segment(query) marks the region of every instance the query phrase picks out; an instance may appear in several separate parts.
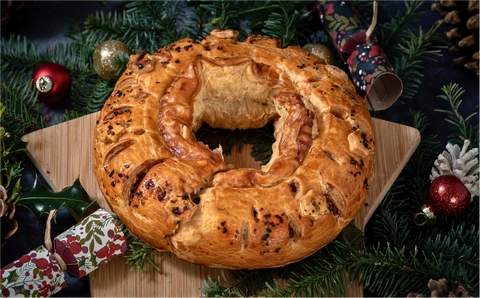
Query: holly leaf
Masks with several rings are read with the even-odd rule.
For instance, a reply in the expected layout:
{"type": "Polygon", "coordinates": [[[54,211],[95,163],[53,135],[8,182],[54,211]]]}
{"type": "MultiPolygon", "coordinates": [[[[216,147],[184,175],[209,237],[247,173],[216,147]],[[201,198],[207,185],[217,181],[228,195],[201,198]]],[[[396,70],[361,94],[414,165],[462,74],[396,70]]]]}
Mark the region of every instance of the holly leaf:
{"type": "Polygon", "coordinates": [[[30,210],[38,221],[43,213],[47,214],[54,209],[59,209],[63,206],[67,207],[72,212],[80,218],[82,218],[85,210],[92,205],[97,205],[96,201],[91,201],[87,193],[81,184],[79,179],[77,178],[72,186],[64,188],[61,192],[52,192],[41,183],[37,176],[33,185],[29,190],[20,189],[16,202],[15,204],[23,206],[30,210]]]}

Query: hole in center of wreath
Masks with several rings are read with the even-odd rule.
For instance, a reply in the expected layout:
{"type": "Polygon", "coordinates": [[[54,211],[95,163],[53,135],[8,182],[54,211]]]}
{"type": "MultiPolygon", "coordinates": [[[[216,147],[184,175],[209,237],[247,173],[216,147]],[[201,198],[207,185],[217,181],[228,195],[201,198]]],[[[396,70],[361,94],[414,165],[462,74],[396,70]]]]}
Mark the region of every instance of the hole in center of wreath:
{"type": "Polygon", "coordinates": [[[208,124],[204,124],[195,134],[197,141],[207,144],[211,150],[222,146],[224,158],[227,165],[231,164],[237,168],[255,168],[260,169],[260,166],[267,164],[270,160],[272,152],[272,144],[275,143],[273,122],[269,122],[263,127],[256,129],[248,129],[244,130],[238,129],[233,130],[212,128],[208,124]]]}

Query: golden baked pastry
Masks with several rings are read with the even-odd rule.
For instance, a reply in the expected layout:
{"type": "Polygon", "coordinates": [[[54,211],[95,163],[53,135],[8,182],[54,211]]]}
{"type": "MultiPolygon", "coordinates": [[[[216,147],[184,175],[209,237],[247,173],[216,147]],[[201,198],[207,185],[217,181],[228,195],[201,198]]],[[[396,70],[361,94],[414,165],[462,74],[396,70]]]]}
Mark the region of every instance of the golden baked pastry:
{"type": "Polygon", "coordinates": [[[94,167],[100,188],[112,209],[135,235],[160,251],[170,251],[177,257],[191,262],[214,267],[251,269],[280,266],[302,259],[332,241],[353,218],[364,204],[374,157],[373,129],[367,106],[343,71],[325,64],[324,60],[298,47],[281,48],[280,40],[251,35],[243,42],[238,41],[238,31],[217,29],[199,43],[187,37],[151,54],[144,52],[132,56],[125,72],[120,78],[101,112],[95,129],[94,150],[94,167]],[[196,141],[194,133],[204,122],[215,128],[238,129],[260,128],[269,121],[274,121],[275,141],[270,162],[261,169],[229,169],[223,160],[221,147],[212,151],[205,145],[196,141]]]}

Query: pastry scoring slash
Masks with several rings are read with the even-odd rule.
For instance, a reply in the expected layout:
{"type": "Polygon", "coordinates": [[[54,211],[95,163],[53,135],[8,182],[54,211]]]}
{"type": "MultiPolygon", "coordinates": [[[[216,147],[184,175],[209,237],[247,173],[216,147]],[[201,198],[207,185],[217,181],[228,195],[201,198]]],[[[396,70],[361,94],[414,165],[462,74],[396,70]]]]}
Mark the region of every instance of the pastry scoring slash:
{"type": "Polygon", "coordinates": [[[282,48],[279,40],[260,36],[250,36],[244,41],[238,41],[238,31],[217,29],[198,43],[187,37],[150,54],[145,51],[131,56],[126,70],[117,83],[100,114],[95,129],[94,148],[94,166],[99,186],[112,209],[135,235],[160,251],[170,251],[178,258],[212,267],[251,269],[282,266],[304,258],[332,241],[353,218],[364,204],[372,174],[375,145],[372,124],[368,109],[363,99],[355,94],[355,89],[345,73],[334,66],[326,65],[324,60],[297,47],[282,48]],[[270,162],[261,169],[229,169],[224,161],[221,148],[213,149],[196,140],[194,133],[205,123],[215,128],[234,129],[260,128],[272,120],[275,125],[275,141],[270,162]]]}

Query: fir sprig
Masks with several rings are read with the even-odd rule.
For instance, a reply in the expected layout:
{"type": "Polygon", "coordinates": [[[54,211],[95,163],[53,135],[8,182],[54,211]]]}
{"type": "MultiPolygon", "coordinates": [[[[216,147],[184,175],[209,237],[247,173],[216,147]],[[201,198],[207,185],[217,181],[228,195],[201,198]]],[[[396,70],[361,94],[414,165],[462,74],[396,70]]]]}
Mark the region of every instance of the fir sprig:
{"type": "MultiPolygon", "coordinates": [[[[73,85],[76,90],[76,92],[72,94],[72,104],[75,109],[79,112],[79,115],[85,115],[101,110],[103,106],[105,101],[109,96],[113,90],[113,83],[109,80],[104,79],[100,77],[95,76],[95,78],[89,77],[81,77],[74,81],[73,85]]],[[[72,117],[78,114],[70,114],[72,117]]]]}
{"type": "Polygon", "coordinates": [[[349,277],[347,269],[361,256],[360,252],[363,248],[363,233],[356,228],[352,221],[334,241],[311,256],[299,262],[279,268],[272,268],[253,270],[235,270],[230,273],[236,282],[229,282],[222,273],[222,279],[214,280],[210,277],[203,282],[203,286],[200,290],[208,296],[242,296],[263,295],[279,297],[296,296],[306,296],[311,297],[318,296],[345,295],[345,285],[342,277],[345,271],[349,277]],[[276,276],[287,279],[287,283],[284,287],[277,281],[276,276]]]}
{"type": "Polygon", "coordinates": [[[209,12],[212,16],[210,20],[201,26],[204,28],[201,36],[204,37],[210,34],[211,31],[217,28],[221,28],[225,29],[232,28],[233,24],[232,22],[235,17],[237,17],[238,10],[232,1],[220,0],[222,1],[214,1],[208,4],[204,3],[200,5],[200,8],[204,9],[209,12]]]}
{"type": "Polygon", "coordinates": [[[471,114],[465,118],[459,113],[459,108],[462,102],[460,97],[465,91],[456,83],[450,83],[449,85],[441,87],[444,94],[436,96],[449,102],[451,107],[451,111],[438,109],[433,110],[436,112],[442,112],[448,114],[448,116],[445,120],[453,125],[455,131],[449,135],[449,137],[453,143],[461,145],[466,138],[471,141],[469,148],[470,149],[479,144],[479,125],[471,125],[469,121],[476,113],[471,114]]]}
{"type": "Polygon", "coordinates": [[[278,6],[281,10],[281,13],[273,12],[270,15],[269,19],[265,23],[265,27],[262,32],[267,36],[275,37],[282,40],[282,46],[287,47],[290,43],[295,35],[297,30],[293,25],[295,8],[292,2],[279,2],[278,6]]]}
{"type": "Polygon", "coordinates": [[[402,96],[405,98],[412,98],[416,92],[416,90],[420,85],[420,81],[424,75],[420,72],[424,68],[420,63],[425,59],[436,62],[435,58],[441,56],[441,50],[447,47],[434,44],[433,41],[437,39],[436,34],[442,23],[433,26],[425,33],[423,33],[421,26],[417,32],[413,30],[409,29],[405,31],[406,35],[403,37],[395,48],[397,55],[390,55],[390,57],[394,57],[394,69],[397,75],[401,78],[403,85],[403,92],[402,96]]]}
{"type": "Polygon", "coordinates": [[[196,133],[197,140],[209,145],[210,148],[216,148],[221,145],[224,154],[229,155],[231,154],[234,147],[238,144],[238,152],[242,152],[243,144],[253,144],[251,155],[256,161],[260,161],[262,166],[263,165],[267,164],[270,159],[272,152],[272,145],[275,141],[271,125],[267,125],[261,128],[257,129],[242,130],[238,129],[232,131],[224,129],[215,129],[207,125],[203,125],[196,133]]]}
{"type": "Polygon", "coordinates": [[[288,45],[298,44],[300,33],[297,28],[298,28],[297,19],[310,14],[304,9],[300,10],[302,11],[297,11],[295,6],[293,2],[287,1],[279,1],[276,6],[280,9],[280,12],[272,12],[264,23],[265,27],[261,32],[266,36],[277,38],[282,41],[282,46],[285,47],[290,46],[288,45]]]}
{"type": "Polygon", "coordinates": [[[405,4],[405,11],[398,10],[396,16],[391,18],[389,23],[378,24],[379,32],[379,41],[381,48],[387,51],[394,41],[400,39],[404,36],[404,31],[406,27],[410,27],[419,21],[418,15],[424,12],[418,12],[419,8],[423,5],[423,1],[406,1],[405,4]]]}
{"type": "Polygon", "coordinates": [[[137,274],[142,273],[147,262],[151,264],[158,273],[161,274],[161,270],[155,262],[153,255],[154,253],[158,253],[156,249],[142,241],[138,238],[132,235],[129,230],[124,223],[118,216],[113,216],[124,234],[127,241],[127,251],[124,257],[126,258],[126,264],[131,265],[131,272],[136,266],[137,270],[137,274]]]}
{"type": "Polygon", "coordinates": [[[128,248],[127,253],[125,256],[127,265],[131,265],[131,271],[136,266],[138,270],[137,274],[142,273],[145,265],[146,261],[152,265],[159,274],[161,274],[161,270],[156,264],[153,258],[153,253],[157,251],[152,247],[140,240],[136,241],[132,241],[128,244],[128,248]]]}
{"type": "Polygon", "coordinates": [[[20,136],[30,130],[36,130],[46,126],[46,123],[40,112],[42,105],[39,101],[36,101],[36,93],[32,93],[30,84],[25,84],[25,80],[28,82],[26,74],[15,75],[11,73],[5,75],[1,80],[1,98],[0,107],[3,111],[2,115],[1,124],[7,132],[20,136]]]}

